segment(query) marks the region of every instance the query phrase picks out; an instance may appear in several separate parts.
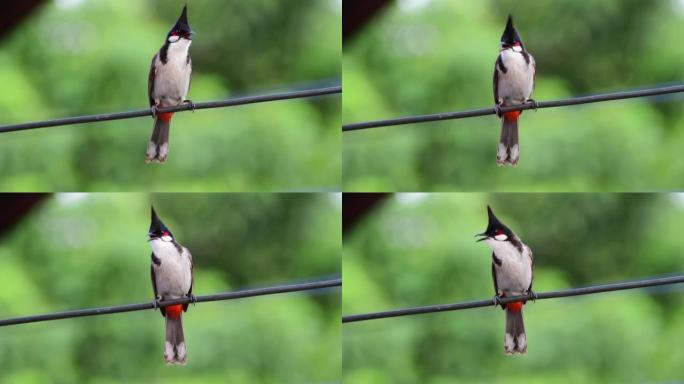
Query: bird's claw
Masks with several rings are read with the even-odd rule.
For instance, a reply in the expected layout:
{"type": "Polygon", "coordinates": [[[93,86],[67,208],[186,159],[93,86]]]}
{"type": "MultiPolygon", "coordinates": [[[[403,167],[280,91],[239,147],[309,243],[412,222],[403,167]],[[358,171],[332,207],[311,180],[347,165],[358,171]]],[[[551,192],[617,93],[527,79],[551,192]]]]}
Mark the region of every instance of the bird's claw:
{"type": "Polygon", "coordinates": [[[150,107],[150,109],[152,117],[156,119],[158,113],[158,109],[159,109],[157,105],[154,105],[150,107]]]}
{"type": "Polygon", "coordinates": [[[184,103],[188,104],[190,106],[190,110],[194,113],[196,108],[196,104],[191,100],[184,100],[184,103]]]}
{"type": "Polygon", "coordinates": [[[502,103],[497,103],[499,104],[495,104],[494,109],[496,114],[500,119],[503,115],[503,113],[501,109],[503,105],[502,103]]]}
{"type": "Polygon", "coordinates": [[[189,293],[190,303],[193,303],[191,304],[195,305],[197,301],[197,299],[195,295],[191,293],[190,295],[189,293]]]}
{"type": "Polygon", "coordinates": [[[503,307],[503,305],[500,299],[502,299],[501,298],[498,294],[494,296],[492,300],[493,302],[494,307],[500,306],[503,307]]]}
{"type": "Polygon", "coordinates": [[[155,298],[152,303],[153,307],[153,310],[156,310],[160,308],[160,300],[157,298],[155,298]]]}
{"type": "Polygon", "coordinates": [[[527,102],[532,104],[534,111],[536,112],[540,106],[538,102],[534,99],[531,99],[531,98],[527,100],[527,102]]]}
{"type": "Polygon", "coordinates": [[[528,290],[528,295],[532,300],[535,304],[538,298],[538,294],[531,290],[529,292],[528,290]]]}

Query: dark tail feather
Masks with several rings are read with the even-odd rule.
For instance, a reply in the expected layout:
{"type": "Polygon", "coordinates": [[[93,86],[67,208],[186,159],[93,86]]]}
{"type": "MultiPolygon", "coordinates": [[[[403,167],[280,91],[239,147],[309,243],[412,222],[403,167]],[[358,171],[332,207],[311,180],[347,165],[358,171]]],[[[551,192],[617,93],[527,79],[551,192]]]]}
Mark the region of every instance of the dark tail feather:
{"type": "Polygon", "coordinates": [[[503,116],[502,121],[501,134],[497,151],[497,165],[517,165],[519,157],[518,126],[517,116],[513,118],[509,118],[508,116],[503,116]]]}
{"type": "Polygon", "coordinates": [[[146,154],[146,162],[152,162],[165,163],[168,153],[169,130],[170,126],[170,118],[161,115],[156,118],[153,132],[149,142],[146,154]]]}
{"type": "Polygon", "coordinates": [[[182,320],[180,315],[176,316],[167,312],[166,321],[166,330],[165,339],[164,358],[166,364],[177,364],[184,365],[186,362],[187,351],[184,339],[182,320]]]}
{"type": "Polygon", "coordinates": [[[524,326],[522,311],[517,309],[513,310],[508,308],[506,310],[506,321],[505,342],[504,347],[506,355],[517,354],[525,354],[527,351],[527,341],[524,326]]]}

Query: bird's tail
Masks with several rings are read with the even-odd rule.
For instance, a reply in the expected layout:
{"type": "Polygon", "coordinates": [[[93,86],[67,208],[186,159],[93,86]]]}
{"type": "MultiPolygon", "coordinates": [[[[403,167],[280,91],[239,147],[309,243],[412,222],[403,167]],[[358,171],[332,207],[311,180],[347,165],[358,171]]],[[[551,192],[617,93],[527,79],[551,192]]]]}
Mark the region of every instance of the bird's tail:
{"type": "Polygon", "coordinates": [[[183,305],[173,305],[165,307],[166,313],[166,328],[165,337],[164,360],[167,365],[176,364],[184,365],[186,362],[187,351],[183,332],[182,319],[183,305]]]}
{"type": "Polygon", "coordinates": [[[523,302],[515,302],[506,304],[506,317],[505,340],[504,347],[506,355],[519,354],[525,354],[527,351],[527,341],[524,326],[522,311],[523,302]]]}
{"type": "Polygon", "coordinates": [[[520,111],[511,111],[503,114],[502,121],[501,134],[497,151],[497,165],[517,165],[519,158],[518,125],[518,120],[521,113],[520,111]]]}
{"type": "Polygon", "coordinates": [[[173,113],[169,112],[170,113],[161,113],[156,116],[155,121],[154,129],[147,148],[146,157],[146,162],[151,163],[149,162],[163,163],[165,162],[168,154],[169,133],[170,123],[173,113]]]}

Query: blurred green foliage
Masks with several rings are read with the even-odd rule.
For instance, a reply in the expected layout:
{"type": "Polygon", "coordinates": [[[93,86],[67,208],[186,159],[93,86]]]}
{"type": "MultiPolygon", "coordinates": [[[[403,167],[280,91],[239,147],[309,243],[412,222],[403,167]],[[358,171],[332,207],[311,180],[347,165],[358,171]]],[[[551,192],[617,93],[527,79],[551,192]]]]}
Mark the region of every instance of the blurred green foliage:
{"type": "MultiPolygon", "coordinates": [[[[684,195],[578,194],[401,194],[392,196],[345,235],[343,263],[343,315],[396,308],[484,299],[495,295],[491,275],[491,250],[472,236],[487,228],[486,204],[491,204],[498,217],[532,248],[535,259],[535,288],[537,292],[680,273],[684,268],[684,238],[680,235],[684,210],[684,195]]],[[[524,312],[529,344],[527,356],[506,357],[503,351],[504,315],[498,307],[402,317],[347,324],[343,328],[344,383],[355,384],[392,383],[635,383],[678,382],[683,378],[681,336],[684,332],[684,297],[681,285],[540,301],[526,305],[524,312]]]]}
{"type": "MultiPolygon", "coordinates": [[[[0,191],[242,191],[339,190],[340,178],[340,95],[319,98],[294,100],[176,114],[172,126],[169,161],[163,166],[144,164],[144,153],[153,125],[151,117],[4,134],[0,143],[0,191]]],[[[0,80],[4,91],[0,96],[0,125],[52,118],[147,108],[147,80],[150,63],[179,14],[184,1],[61,0],[47,3],[0,43],[0,80]]],[[[197,102],[302,87],[321,87],[339,81],[341,69],[341,9],[337,0],[297,0],[285,2],[272,0],[231,1],[195,0],[188,2],[189,21],[196,33],[191,49],[194,71],[189,97],[197,102]]]]}
{"type": "MultiPolygon", "coordinates": [[[[70,194],[53,196],[36,208],[16,227],[0,239],[0,309],[2,318],[80,308],[143,302],[153,299],[150,277],[150,249],[146,241],[151,203],[179,241],[190,249],[194,257],[195,293],[201,295],[249,287],[266,286],[340,276],[340,243],[341,198],[334,194],[196,195],[149,195],[129,194],[70,194]]],[[[324,290],[200,304],[190,307],[184,321],[189,356],[187,367],[165,367],[163,361],[163,319],[157,312],[145,311],[20,325],[0,328],[0,383],[238,383],[331,382],[338,380],[341,370],[340,289],[324,290]]]]}
{"type": "MultiPolygon", "coordinates": [[[[684,6],[681,1],[665,0],[540,1],[536,0],[402,0],[391,6],[350,41],[345,42],[343,63],[344,79],[343,121],[347,123],[409,115],[479,108],[493,105],[492,72],[507,14],[511,12],[528,50],[535,56],[538,70],[535,100],[546,100],[680,82],[684,76],[684,47],[680,42],[684,6]]],[[[684,138],[684,117],[681,94],[660,97],[524,112],[520,123],[521,161],[516,169],[496,167],[495,157],[500,125],[494,116],[350,132],[343,135],[343,189],[352,191],[609,191],[671,190],[684,188],[684,159],[680,153],[684,138]]]]}

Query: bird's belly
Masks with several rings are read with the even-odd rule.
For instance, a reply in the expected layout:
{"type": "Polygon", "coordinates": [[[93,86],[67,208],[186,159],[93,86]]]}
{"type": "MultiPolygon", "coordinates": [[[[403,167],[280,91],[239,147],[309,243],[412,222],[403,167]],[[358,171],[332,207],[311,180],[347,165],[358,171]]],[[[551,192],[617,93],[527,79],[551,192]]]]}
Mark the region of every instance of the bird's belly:
{"type": "Polygon", "coordinates": [[[534,83],[534,74],[532,65],[525,62],[523,58],[522,61],[518,60],[510,60],[506,65],[507,69],[506,73],[499,73],[499,78],[498,87],[499,97],[509,104],[521,104],[527,101],[532,94],[534,83]]]}
{"type": "Polygon", "coordinates": [[[185,296],[191,288],[191,268],[189,264],[179,257],[175,255],[176,261],[169,258],[162,259],[161,265],[155,269],[157,291],[160,296],[165,299],[180,298],[185,296]]]}
{"type": "Polygon", "coordinates": [[[158,70],[155,78],[153,98],[160,101],[161,106],[175,106],[181,104],[186,98],[188,90],[190,75],[190,66],[186,65],[186,62],[178,63],[169,61],[166,65],[161,66],[158,70]]]}
{"type": "Polygon", "coordinates": [[[502,258],[502,262],[501,266],[496,266],[497,270],[497,285],[499,290],[502,291],[508,295],[520,295],[525,293],[530,286],[532,278],[531,263],[530,263],[516,257],[514,258],[502,258]]]}

